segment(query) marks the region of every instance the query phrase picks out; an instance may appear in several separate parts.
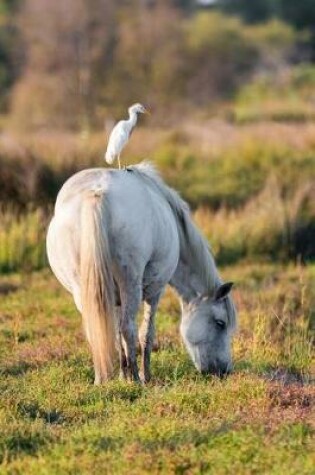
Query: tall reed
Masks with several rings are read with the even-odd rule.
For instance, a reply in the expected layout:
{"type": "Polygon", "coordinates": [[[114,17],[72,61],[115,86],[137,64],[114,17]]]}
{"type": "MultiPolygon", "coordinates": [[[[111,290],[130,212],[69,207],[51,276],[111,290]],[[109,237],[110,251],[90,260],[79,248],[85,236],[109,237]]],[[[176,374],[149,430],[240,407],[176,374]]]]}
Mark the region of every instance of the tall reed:
{"type": "Polygon", "coordinates": [[[27,272],[43,268],[47,263],[45,247],[45,237],[48,219],[47,218],[47,212],[40,208],[34,209],[29,208],[27,211],[21,214],[13,207],[0,208],[0,272],[5,272],[20,271],[27,272]]]}

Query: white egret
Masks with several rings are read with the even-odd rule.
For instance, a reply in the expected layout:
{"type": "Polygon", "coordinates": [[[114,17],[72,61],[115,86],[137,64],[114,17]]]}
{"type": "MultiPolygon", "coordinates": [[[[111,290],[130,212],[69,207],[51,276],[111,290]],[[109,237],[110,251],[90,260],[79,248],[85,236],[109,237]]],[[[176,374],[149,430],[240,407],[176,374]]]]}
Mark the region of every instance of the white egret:
{"type": "Polygon", "coordinates": [[[149,113],[143,105],[139,103],[137,103],[128,108],[129,116],[129,120],[122,120],[117,123],[113,129],[110,135],[107,148],[105,155],[105,159],[108,164],[112,164],[117,157],[119,168],[121,168],[120,161],[120,155],[123,149],[127,143],[132,132],[137,122],[138,114],[143,113],[149,113]]]}

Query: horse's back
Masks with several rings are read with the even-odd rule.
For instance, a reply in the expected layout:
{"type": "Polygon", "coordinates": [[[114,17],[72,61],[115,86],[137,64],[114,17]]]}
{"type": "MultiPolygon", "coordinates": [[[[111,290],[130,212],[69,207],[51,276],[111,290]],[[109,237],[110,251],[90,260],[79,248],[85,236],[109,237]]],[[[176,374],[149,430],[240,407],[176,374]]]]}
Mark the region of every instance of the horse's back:
{"type": "Polygon", "coordinates": [[[64,184],[60,190],[57,197],[55,207],[55,215],[62,210],[66,204],[76,199],[81,199],[84,193],[101,187],[104,191],[108,187],[113,170],[107,170],[103,168],[97,168],[93,169],[89,169],[83,170],[71,176],[64,184]]]}
{"type": "MultiPolygon", "coordinates": [[[[99,194],[104,202],[108,215],[106,219],[106,230],[111,247],[112,256],[118,265],[134,270],[137,275],[145,274],[146,269],[150,269],[150,274],[159,275],[160,280],[169,280],[177,265],[179,253],[179,244],[176,223],[169,205],[156,191],[131,171],[125,171],[100,168],[81,171],[70,178],[64,185],[58,195],[55,208],[55,214],[47,238],[47,248],[50,263],[56,275],[64,286],[68,289],[78,285],[79,275],[80,247],[81,221],[81,212],[83,201],[90,192],[99,194]]],[[[146,274],[145,279],[151,279],[146,274]]]]}

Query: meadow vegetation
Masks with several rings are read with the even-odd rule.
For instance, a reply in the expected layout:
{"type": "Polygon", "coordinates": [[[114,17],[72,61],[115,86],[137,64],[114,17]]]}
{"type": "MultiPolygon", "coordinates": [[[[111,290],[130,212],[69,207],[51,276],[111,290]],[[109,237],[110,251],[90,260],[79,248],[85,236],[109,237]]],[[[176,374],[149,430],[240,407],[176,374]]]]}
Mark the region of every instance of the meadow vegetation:
{"type": "Polygon", "coordinates": [[[222,269],[224,277],[236,281],[235,296],[240,315],[239,328],[234,341],[235,372],[225,380],[197,374],[179,338],[178,300],[168,291],[158,313],[158,329],[153,360],[153,381],[146,387],[114,380],[100,387],[93,387],[93,371],[91,358],[82,332],[80,318],[71,299],[47,270],[30,275],[12,275],[1,278],[0,347],[0,422],[1,426],[0,445],[1,474],[50,473],[95,473],[103,470],[107,473],[198,473],[229,474],[233,465],[233,473],[312,474],[312,437],[314,429],[312,410],[315,395],[311,380],[312,359],[310,326],[314,313],[314,266],[244,265],[222,269]]]}
{"type": "Polygon", "coordinates": [[[0,225],[0,299],[0,465],[2,474],[72,474],[102,471],[109,473],[209,473],[218,474],[243,473],[309,475],[313,472],[314,409],[314,292],[315,270],[312,260],[314,256],[314,126],[302,127],[298,124],[256,124],[239,126],[218,121],[209,121],[209,135],[195,123],[186,123],[181,130],[157,130],[154,136],[145,127],[136,132],[130,145],[130,161],[151,156],[167,182],[175,186],[192,205],[195,221],[208,238],[225,278],[236,282],[234,296],[239,313],[239,327],[233,345],[234,373],[225,380],[198,375],[184,349],[179,334],[179,306],[173,293],[167,292],[159,309],[157,336],[152,364],[153,381],[145,387],[114,380],[98,388],[94,387],[92,361],[81,327],[81,320],[70,297],[47,269],[44,239],[55,193],[68,175],[86,166],[101,166],[104,134],[85,136],[59,133],[19,138],[19,156],[15,139],[3,136],[2,145],[11,155],[10,179],[5,182],[17,200],[8,200],[9,190],[3,197],[0,225]],[[19,189],[14,162],[22,169],[24,188],[19,189]]]}
{"type": "MultiPolygon", "coordinates": [[[[247,83],[262,75],[271,78],[271,85],[280,70],[293,68],[303,60],[309,66],[314,53],[313,32],[314,14],[309,7],[309,0],[300,0],[298,13],[289,4],[287,16],[287,0],[273,0],[269,2],[260,2],[263,12],[257,12],[250,2],[235,2],[236,15],[226,15],[234,8],[225,0],[218,0],[212,8],[198,8],[195,0],[138,1],[94,0],[93,7],[81,0],[69,0],[65,3],[46,0],[0,0],[0,18],[2,26],[0,38],[0,53],[3,65],[0,74],[0,87],[3,91],[0,110],[9,116],[9,126],[20,130],[47,129],[93,130],[121,116],[132,101],[140,100],[148,103],[155,112],[156,121],[166,124],[183,113],[198,109],[213,114],[219,104],[233,99],[247,83]],[[249,17],[243,11],[252,12],[249,17]]],[[[237,120],[246,120],[246,114],[239,109],[235,113],[237,120]]],[[[299,114],[306,112],[312,115],[307,104],[301,104],[299,114]]]]}
{"type": "Polygon", "coordinates": [[[310,0],[254,0],[218,0],[206,9],[193,0],[135,1],[107,0],[52,2],[48,0],[0,0],[0,447],[0,474],[160,473],[191,474],[314,474],[312,443],[314,439],[315,211],[315,8],[310,0]],[[147,121],[140,121],[122,157],[127,164],[151,159],[167,183],[176,189],[190,205],[195,222],[208,239],[224,279],[236,281],[233,292],[239,315],[239,327],[233,343],[234,373],[226,379],[198,375],[185,351],[179,335],[179,304],[169,289],[160,305],[153,363],[153,381],[145,387],[115,380],[94,388],[92,361],[71,296],[64,291],[48,269],[44,239],[57,193],[68,177],[86,167],[106,167],[103,159],[108,135],[116,119],[125,116],[127,107],[137,100],[147,103],[153,114],[147,121]]]}
{"type": "MultiPolygon", "coordinates": [[[[219,262],[226,264],[246,258],[264,258],[285,261],[298,258],[307,261],[315,256],[314,238],[315,224],[314,193],[315,159],[314,124],[309,124],[305,127],[298,124],[255,124],[239,126],[221,121],[209,120],[203,125],[187,121],[181,127],[170,130],[142,128],[135,133],[125,156],[126,163],[135,163],[142,159],[149,159],[154,163],[166,181],[177,190],[190,203],[198,224],[209,239],[219,262]]],[[[20,135],[4,134],[0,140],[0,195],[2,202],[0,229],[0,267],[3,271],[18,270],[20,266],[37,269],[47,264],[43,250],[46,228],[57,193],[67,177],[86,167],[103,166],[103,156],[106,140],[105,134],[97,133],[88,135],[55,133],[50,134],[20,135]]]]}

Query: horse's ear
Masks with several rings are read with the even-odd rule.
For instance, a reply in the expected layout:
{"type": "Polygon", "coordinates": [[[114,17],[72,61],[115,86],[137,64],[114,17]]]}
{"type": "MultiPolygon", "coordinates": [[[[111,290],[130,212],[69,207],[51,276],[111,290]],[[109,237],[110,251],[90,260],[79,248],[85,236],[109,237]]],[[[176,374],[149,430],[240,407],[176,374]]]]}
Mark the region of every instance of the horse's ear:
{"type": "Polygon", "coordinates": [[[226,297],[229,293],[231,289],[234,284],[233,282],[227,282],[223,284],[222,284],[216,289],[214,297],[214,300],[217,301],[221,300],[226,297]]]}

